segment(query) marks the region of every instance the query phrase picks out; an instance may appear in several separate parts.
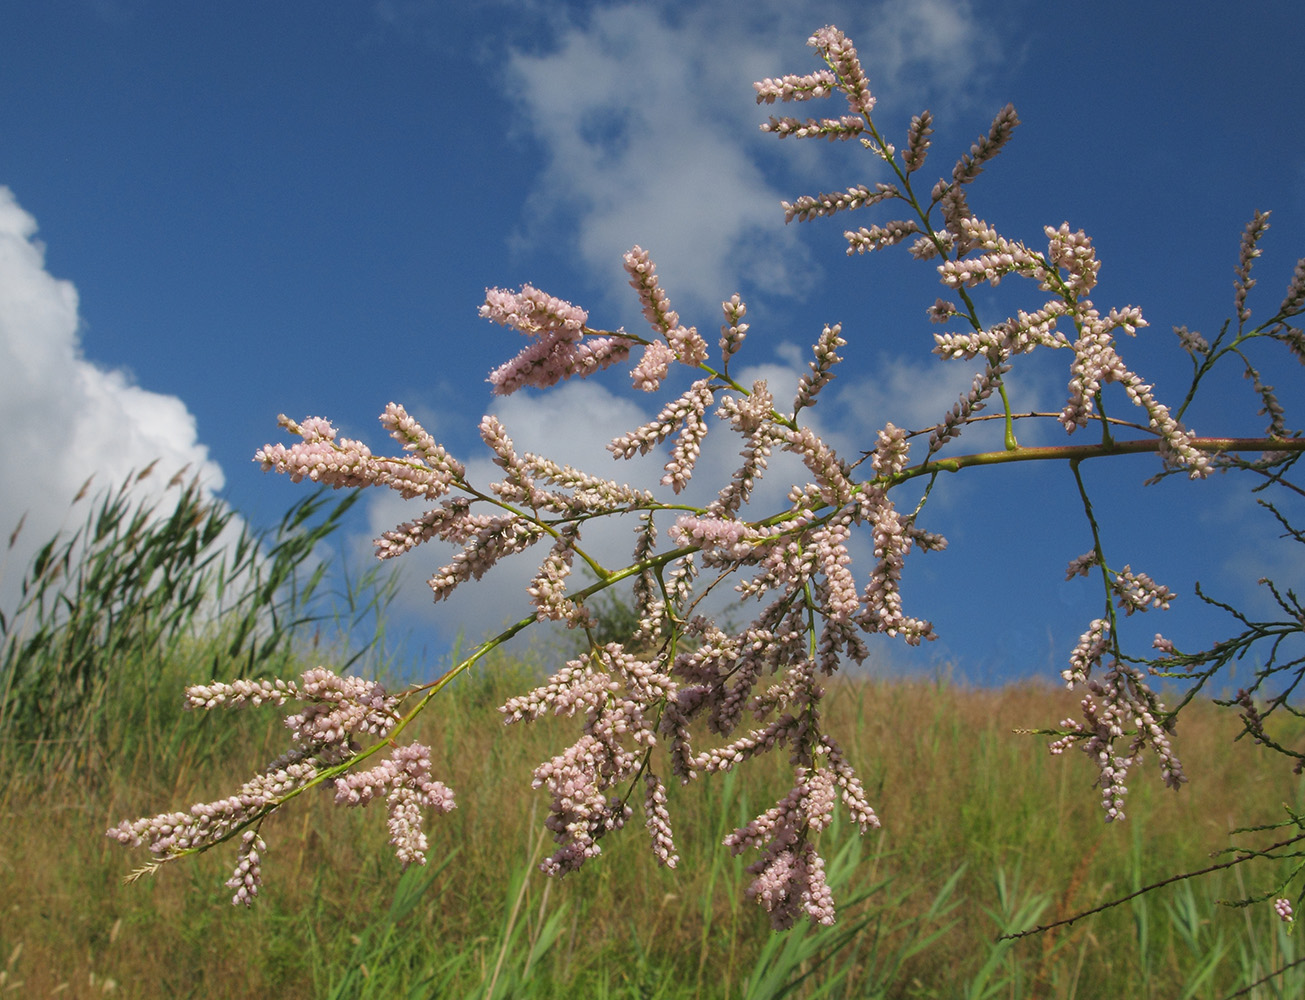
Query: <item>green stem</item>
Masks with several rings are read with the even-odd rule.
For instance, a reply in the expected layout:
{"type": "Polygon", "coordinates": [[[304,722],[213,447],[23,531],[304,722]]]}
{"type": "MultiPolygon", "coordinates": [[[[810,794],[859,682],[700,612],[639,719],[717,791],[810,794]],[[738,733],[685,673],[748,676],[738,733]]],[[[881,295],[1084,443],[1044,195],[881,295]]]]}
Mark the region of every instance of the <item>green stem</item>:
{"type": "Polygon", "coordinates": [[[1004,414],[1004,443],[1006,451],[1013,452],[1020,448],[1014,432],[1014,427],[1012,409],[1003,380],[998,379],[997,384],[998,391],[1003,404],[1004,414]]]}
{"type": "Polygon", "coordinates": [[[1070,460],[1070,468],[1076,483],[1093,539],[1093,549],[1102,580],[1105,598],[1106,617],[1108,622],[1111,647],[1118,658],[1121,654],[1118,643],[1116,611],[1113,601],[1110,574],[1105,555],[1098,524],[1095,519],[1092,504],[1081,475],[1080,468],[1081,459],[1070,460]]]}
{"type": "MultiPolygon", "coordinates": [[[[1115,441],[1109,444],[1042,447],[1020,447],[1012,451],[987,452],[930,461],[904,470],[893,477],[892,485],[925,475],[933,475],[940,471],[957,472],[964,468],[1034,461],[1077,461],[1114,455],[1158,453],[1163,443],[1158,439],[1149,440],[1115,441]]],[[[1246,451],[1305,452],[1305,439],[1245,438],[1192,438],[1189,442],[1194,449],[1213,454],[1246,451]]]]}

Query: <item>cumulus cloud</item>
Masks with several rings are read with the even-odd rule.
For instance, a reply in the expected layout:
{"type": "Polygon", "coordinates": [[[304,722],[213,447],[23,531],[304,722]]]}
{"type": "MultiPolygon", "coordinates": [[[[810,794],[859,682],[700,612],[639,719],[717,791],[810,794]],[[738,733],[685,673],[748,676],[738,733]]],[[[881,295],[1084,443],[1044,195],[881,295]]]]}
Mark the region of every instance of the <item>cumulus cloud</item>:
{"type": "Polygon", "coordinates": [[[223,473],[197,438],[196,421],[180,399],[136,387],[125,373],[96,366],[82,357],[77,292],[71,281],[55,278],[46,270],[43,244],[36,238],[37,224],[7,187],[0,186],[0,428],[0,468],[0,525],[7,534],[27,515],[16,546],[9,554],[0,587],[0,599],[7,607],[16,593],[18,580],[32,552],[62,527],[68,527],[69,505],[81,486],[92,474],[97,487],[114,485],[158,459],[157,473],[140,487],[161,491],[172,474],[186,466],[211,491],[223,486],[223,473]]]}
{"type": "Polygon", "coordinates": [[[873,85],[896,101],[930,101],[938,111],[940,99],[942,108],[964,106],[981,88],[994,67],[1006,56],[998,33],[990,27],[990,20],[979,15],[972,0],[885,0],[873,14],[873,26],[862,51],[872,55],[867,61],[873,85]]]}
{"type": "Polygon", "coordinates": [[[529,242],[556,236],[556,229],[568,218],[574,221],[576,250],[585,266],[608,286],[622,288],[620,256],[636,242],[649,250],[667,282],[689,308],[709,308],[736,289],[743,274],[779,294],[800,294],[809,284],[811,264],[794,233],[785,231],[777,207],[781,194],[770,187],[738,138],[742,132],[731,119],[730,104],[702,82],[721,55],[722,39],[671,26],[647,6],[624,6],[595,11],[587,28],[564,30],[556,49],[544,55],[513,53],[508,64],[524,127],[546,148],[547,162],[527,203],[529,242]]]}
{"type": "MultiPolygon", "coordinates": [[[[734,291],[801,297],[813,287],[817,268],[795,229],[784,225],[778,202],[803,192],[780,190],[764,173],[760,157],[775,141],[758,133],[759,113],[749,83],[765,76],[815,69],[811,56],[793,45],[828,17],[859,39],[876,91],[903,101],[933,99],[935,107],[960,102],[1001,53],[999,43],[966,2],[888,0],[868,10],[829,3],[798,18],[783,5],[702,4],[671,17],[648,5],[615,5],[591,11],[585,24],[563,24],[545,51],[511,51],[505,76],[520,113],[517,125],[544,149],[545,164],[529,196],[521,239],[526,245],[572,240],[580,261],[605,288],[623,289],[619,257],[636,242],[648,250],[688,315],[709,309],[734,291]]],[[[810,145],[785,148],[792,165],[810,160],[810,145]]]]}

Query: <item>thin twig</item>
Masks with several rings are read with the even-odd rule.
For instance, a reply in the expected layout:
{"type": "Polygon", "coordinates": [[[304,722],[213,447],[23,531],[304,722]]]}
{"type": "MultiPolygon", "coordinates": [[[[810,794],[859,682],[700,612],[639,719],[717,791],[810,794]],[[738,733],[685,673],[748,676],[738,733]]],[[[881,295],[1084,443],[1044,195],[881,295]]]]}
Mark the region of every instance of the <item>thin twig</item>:
{"type": "Polygon", "coordinates": [[[1305,963],[1305,956],[1279,968],[1234,993],[1227,996],[1224,1000],[1235,1000],[1235,998],[1245,995],[1258,986],[1263,984],[1280,975],[1287,970],[1295,966],[1305,963]]]}
{"type": "Polygon", "coordinates": [[[1071,924],[1081,919],[1114,907],[1169,884],[1226,869],[1256,857],[1264,857],[1270,852],[1293,844],[1305,839],[1305,834],[1300,834],[1292,838],[1275,844],[1263,850],[1242,854],[1232,860],[1218,863],[1196,871],[1175,875],[1148,885],[1129,894],[1078,914],[1074,916],[1019,932],[1002,934],[995,940],[1013,940],[1028,936],[1045,932],[1054,928],[1071,924]]]}

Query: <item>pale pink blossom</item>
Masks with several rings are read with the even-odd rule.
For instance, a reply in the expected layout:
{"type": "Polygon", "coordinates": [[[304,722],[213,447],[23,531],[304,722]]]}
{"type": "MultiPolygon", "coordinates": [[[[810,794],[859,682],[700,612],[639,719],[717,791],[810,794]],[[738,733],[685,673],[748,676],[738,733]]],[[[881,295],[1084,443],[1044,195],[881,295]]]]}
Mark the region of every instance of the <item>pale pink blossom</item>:
{"type": "Polygon", "coordinates": [[[1082,634],[1070,657],[1070,667],[1062,672],[1062,677],[1070,689],[1085,682],[1095,666],[1099,665],[1101,658],[1109,648],[1110,644],[1109,622],[1104,619],[1095,619],[1091,623],[1087,631],[1082,634]]]}
{"type": "Polygon", "coordinates": [[[1193,356],[1202,356],[1208,354],[1210,350],[1210,346],[1208,342],[1199,332],[1191,331],[1185,326],[1175,326],[1173,329],[1178,338],[1183,349],[1193,356]]]}
{"type": "Polygon", "coordinates": [[[673,868],[677,866],[679,858],[675,850],[665,787],[657,776],[650,769],[644,772],[645,793],[644,804],[646,823],[652,842],[654,855],[662,866],[673,868]]]}
{"type": "Polygon", "coordinates": [[[902,159],[908,173],[912,173],[921,168],[925,160],[930,143],[930,137],[932,133],[932,114],[927,110],[912,118],[909,130],[907,147],[902,154],[902,159]]]}
{"type": "Polygon", "coordinates": [[[1246,306],[1247,294],[1256,282],[1250,275],[1253,262],[1262,252],[1257,245],[1259,241],[1269,227],[1268,217],[1270,213],[1256,210],[1252,219],[1246,226],[1242,236],[1235,281],[1235,307],[1240,324],[1245,324],[1250,318],[1250,311],[1246,306]]]}
{"type": "Polygon", "coordinates": [[[1077,576],[1087,577],[1093,567],[1100,564],[1100,556],[1096,550],[1090,550],[1070,561],[1066,570],[1066,581],[1071,580],[1077,576]]]}
{"type": "Polygon", "coordinates": [[[226,887],[236,891],[231,900],[233,905],[251,906],[262,884],[261,865],[261,854],[266,851],[266,844],[255,831],[249,830],[242,834],[242,844],[233,876],[225,882],[226,887]]]}
{"type": "Polygon", "coordinates": [[[833,73],[825,69],[808,75],[786,75],[777,79],[767,78],[753,84],[756,94],[757,103],[771,104],[777,100],[784,101],[801,101],[828,96],[836,88],[837,80],[833,73]]]}
{"type": "Polygon", "coordinates": [[[1286,317],[1299,314],[1305,302],[1305,258],[1301,258],[1296,264],[1289,282],[1285,297],[1279,308],[1279,315],[1286,317]]]}
{"type": "Polygon", "coordinates": [[[389,758],[367,770],[350,772],[334,781],[335,799],[338,804],[363,807],[374,799],[383,798],[387,801],[390,840],[399,862],[425,864],[428,840],[422,828],[422,808],[444,815],[456,807],[452,790],[431,776],[430,749],[415,743],[395,748],[389,758]]]}
{"type": "Polygon", "coordinates": [[[944,417],[942,423],[935,427],[930,435],[928,447],[929,455],[933,455],[949,441],[959,436],[963,427],[973,416],[984,408],[989,397],[998,388],[1001,378],[1012,368],[1008,362],[987,365],[984,370],[976,375],[967,394],[960,399],[944,417]]]}
{"type": "Polygon", "coordinates": [[[378,458],[360,441],[336,437],[335,429],[322,418],[308,418],[301,425],[282,414],[277,420],[290,433],[299,435],[303,441],[288,448],[280,444],[267,444],[254,455],[265,471],[272,470],[289,475],[294,482],[308,480],[337,488],[346,487],[387,486],[407,498],[421,496],[433,500],[450,491],[463,476],[463,468],[437,446],[428,445],[415,423],[407,421],[401,409],[391,404],[381,418],[417,457],[378,458]]]}
{"type": "Polygon", "coordinates": [[[1124,610],[1126,617],[1137,611],[1145,611],[1152,607],[1166,611],[1176,595],[1166,587],[1157,583],[1145,573],[1134,573],[1127,565],[1112,577],[1111,586],[1116,596],[1119,608],[1124,610]]]}
{"type": "Polygon", "coordinates": [[[747,311],[746,305],[736,292],[728,301],[721,303],[726,323],[721,327],[720,350],[727,366],[731,357],[740,349],[746,336],[749,325],[742,321],[747,311]]]}
{"type": "Polygon", "coordinates": [[[795,220],[802,222],[831,215],[839,211],[855,209],[874,204],[887,199],[903,197],[896,186],[883,182],[877,182],[872,190],[868,185],[861,184],[836,193],[822,193],[815,196],[801,196],[791,203],[781,201],[781,206],[784,210],[786,223],[795,220]]]}
{"type": "Polygon", "coordinates": [[[670,303],[656,276],[656,268],[649,255],[642,247],[636,245],[623,257],[624,267],[630,277],[629,284],[638,294],[643,310],[643,315],[653,329],[663,335],[679,325],[679,314],[670,308],[670,303]]]}
{"type": "Polygon", "coordinates": [[[794,405],[794,413],[806,407],[814,404],[819,393],[833,379],[832,368],[843,359],[837,353],[838,348],[846,345],[847,341],[841,337],[841,324],[825,326],[814,347],[815,358],[810,365],[810,372],[801,376],[794,405]]]}
{"type": "Polygon", "coordinates": [[[1008,104],[998,113],[991,126],[988,135],[980,138],[971,146],[969,153],[961,157],[953,170],[953,183],[957,185],[967,184],[974,180],[982,170],[983,164],[993,158],[1009,140],[1014,130],[1020,123],[1013,105],[1008,104]]]}
{"type": "Polygon", "coordinates": [[[635,388],[645,392],[652,392],[657,390],[668,373],[670,364],[675,360],[675,353],[667,342],[655,341],[646,346],[639,362],[631,372],[631,379],[635,388]]]}
{"type": "Polygon", "coordinates": [[[538,334],[547,331],[564,331],[578,337],[588,319],[586,311],[565,301],[551,296],[527,284],[517,292],[487,287],[484,302],[479,311],[481,317],[528,334],[538,334]]]}
{"type": "Polygon", "coordinates": [[[811,137],[845,141],[860,135],[865,130],[865,123],[861,118],[849,115],[836,119],[812,119],[800,120],[795,118],[770,116],[769,120],[761,125],[761,131],[774,134],[781,138],[793,137],[798,138],[806,138],[811,137]]]}
{"type": "Polygon", "coordinates": [[[919,232],[918,224],[912,220],[890,222],[884,225],[875,225],[845,232],[844,236],[848,243],[847,255],[870,252],[894,245],[919,232]]]}
{"type": "Polygon", "coordinates": [[[808,40],[808,44],[816,49],[836,74],[838,87],[846,96],[850,112],[854,115],[868,118],[876,103],[870,91],[869,84],[863,71],[855,47],[842,31],[833,26],[826,26],[815,32],[808,40]]]}

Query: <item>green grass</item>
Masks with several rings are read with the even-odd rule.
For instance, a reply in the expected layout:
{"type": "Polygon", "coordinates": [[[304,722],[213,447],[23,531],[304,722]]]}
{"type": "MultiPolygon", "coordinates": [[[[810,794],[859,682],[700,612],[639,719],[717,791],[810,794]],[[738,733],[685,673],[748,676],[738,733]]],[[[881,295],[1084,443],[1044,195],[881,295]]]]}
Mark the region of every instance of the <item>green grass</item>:
{"type": "MultiPolygon", "coordinates": [[[[824,718],[860,771],[885,829],[861,839],[837,823],[822,842],[841,913],[836,926],[773,934],[763,911],[743,899],[748,858],[730,858],[720,839],[788,791],[784,761],[761,759],[735,773],[670,789],[681,865],[675,872],[657,868],[639,822],[603,841],[603,855],[566,880],[546,880],[534,867],[550,845],[543,831],[546,794],[529,789],[532,768],[574,740],[578,722],[554,719],[505,729],[494,708],[556,663],[548,651],[490,659],[444,691],[416,725],[415,737],[431,746],[436,775],[457,790],[458,809],[428,823],[431,863],[402,873],[389,850],[382,810],[336,808],[325,794],[304,796],[264,825],[266,887],[252,910],[232,908],[224,886],[235,850],[220,848],[124,886],[121,878],[146,860],[103,836],[118,821],[221,795],[286,746],[275,709],[190,714],[178,708],[184,685],[249,669],[230,619],[208,616],[166,635],[119,645],[111,668],[91,676],[89,730],[25,741],[19,722],[6,723],[0,750],[0,995],[173,997],[1026,998],[1217,998],[1230,995],[1305,955],[1265,902],[1240,910],[1217,902],[1269,890],[1284,872],[1251,863],[1171,886],[1068,926],[1012,942],[996,936],[1073,915],[1173,873],[1204,867],[1233,827],[1280,821],[1305,791],[1281,759],[1237,741],[1237,719],[1208,705],[1192,705],[1177,742],[1192,782],[1175,796],[1142,770],[1132,775],[1128,822],[1103,824],[1087,760],[1047,756],[1041,741],[1011,731],[1051,723],[1073,711],[1073,695],[1037,685],[978,691],[940,682],[846,681],[832,689],[824,718]]],[[[26,678],[58,675],[63,637],[55,626],[46,647],[3,661],[11,690],[26,678]]],[[[1253,999],[1305,994],[1305,964],[1248,990],[1253,999]]],[[[291,640],[264,666],[292,673],[318,662],[291,640]]],[[[290,602],[286,620],[313,617],[290,602]]]]}
{"type": "MultiPolygon", "coordinates": [[[[772,934],[762,911],[742,900],[743,864],[718,846],[723,834],[783,794],[782,769],[770,766],[677,790],[672,803],[683,862],[678,872],[658,870],[636,824],[604,843],[604,855],[575,875],[553,882],[533,870],[544,849],[542,794],[528,790],[530,769],[567,740],[562,723],[505,731],[487,706],[522,688],[523,669],[503,660],[447,690],[423,724],[441,775],[459,791],[459,809],[431,823],[432,863],[402,874],[390,855],[382,813],[335,808],[323,794],[267,824],[266,889],[251,912],[230,907],[222,884],[232,859],[220,849],[126,886],[120,878],[141,861],[102,834],[121,818],[213,796],[278,752],[283,741],[271,711],[176,716],[154,741],[112,759],[96,782],[13,776],[5,792],[0,953],[15,955],[5,975],[43,996],[65,983],[84,996],[93,974],[133,996],[944,997],[1221,997],[1295,957],[1295,938],[1282,933],[1265,904],[1239,911],[1215,903],[1262,887],[1266,873],[1240,869],[1166,889],[1056,932],[998,945],[994,936],[1096,905],[1141,883],[1206,864],[1234,818],[1274,819],[1281,780],[1272,761],[1226,742],[1231,733],[1212,710],[1187,724],[1190,786],[1176,797],[1149,781],[1135,780],[1129,821],[1106,827],[1096,814],[1086,761],[1045,759],[1037,745],[1008,731],[1055,711],[1059,694],[1032,689],[978,693],[937,685],[855,683],[838,690],[828,715],[835,732],[862,717],[850,750],[874,782],[885,831],[862,839],[832,828],[825,848],[842,911],[834,928],[772,934]]],[[[1250,996],[1298,996],[1300,977],[1276,993],[1265,987],[1250,996]]]]}

